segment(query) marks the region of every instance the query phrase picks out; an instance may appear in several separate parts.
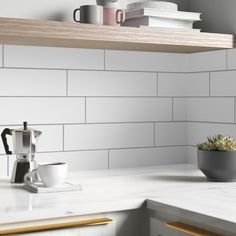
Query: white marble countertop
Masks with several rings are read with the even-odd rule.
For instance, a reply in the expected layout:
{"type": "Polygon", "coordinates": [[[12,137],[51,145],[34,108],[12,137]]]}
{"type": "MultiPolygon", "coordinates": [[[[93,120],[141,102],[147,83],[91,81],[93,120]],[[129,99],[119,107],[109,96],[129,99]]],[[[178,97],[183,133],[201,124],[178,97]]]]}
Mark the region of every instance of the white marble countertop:
{"type": "Polygon", "coordinates": [[[71,182],[81,184],[83,189],[77,192],[49,193],[38,194],[30,193],[23,189],[21,185],[10,184],[8,179],[0,179],[0,224],[38,219],[76,215],[94,214],[98,213],[134,209],[138,208],[145,204],[150,208],[156,210],[165,208],[169,211],[178,209],[182,211],[191,212],[229,223],[236,226],[236,183],[226,183],[208,182],[201,172],[191,165],[170,165],[164,166],[126,169],[74,172],[69,174],[67,180],[71,182]]]}

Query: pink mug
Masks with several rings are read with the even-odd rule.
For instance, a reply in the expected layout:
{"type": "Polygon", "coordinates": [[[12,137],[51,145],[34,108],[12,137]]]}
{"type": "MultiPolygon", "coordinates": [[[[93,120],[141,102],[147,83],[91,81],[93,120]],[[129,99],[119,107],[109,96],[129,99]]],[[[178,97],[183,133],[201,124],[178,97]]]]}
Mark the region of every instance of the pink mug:
{"type": "Polygon", "coordinates": [[[125,21],[125,14],[124,10],[120,9],[112,8],[103,8],[103,24],[105,25],[118,26],[125,21]]]}

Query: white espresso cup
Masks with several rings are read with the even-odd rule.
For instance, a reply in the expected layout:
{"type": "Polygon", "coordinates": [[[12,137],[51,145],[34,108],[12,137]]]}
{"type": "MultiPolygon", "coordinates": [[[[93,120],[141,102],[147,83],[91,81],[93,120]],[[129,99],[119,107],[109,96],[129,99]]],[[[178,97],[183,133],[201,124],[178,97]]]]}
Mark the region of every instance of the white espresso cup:
{"type": "Polygon", "coordinates": [[[66,175],[67,171],[67,164],[63,162],[54,162],[56,163],[39,164],[37,169],[35,169],[27,174],[25,176],[25,183],[28,184],[39,182],[43,183],[44,186],[49,187],[54,187],[58,186],[64,182],[65,180],[66,175]]]}

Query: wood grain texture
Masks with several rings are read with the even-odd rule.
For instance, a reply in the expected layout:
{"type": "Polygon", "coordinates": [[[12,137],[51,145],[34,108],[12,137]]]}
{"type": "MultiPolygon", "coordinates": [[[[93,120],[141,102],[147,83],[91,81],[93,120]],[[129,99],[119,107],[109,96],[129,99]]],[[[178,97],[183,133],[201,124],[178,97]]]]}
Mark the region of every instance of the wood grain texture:
{"type": "Polygon", "coordinates": [[[171,32],[166,30],[158,30],[151,28],[114,27],[112,26],[103,26],[65,22],[47,21],[32,20],[26,19],[0,18],[0,43],[3,44],[29,45],[42,46],[68,47],[93,48],[103,49],[126,50],[169,52],[188,53],[207,51],[222,49],[228,49],[233,48],[235,44],[235,40],[233,35],[227,34],[205,33],[176,31],[171,32]]]}

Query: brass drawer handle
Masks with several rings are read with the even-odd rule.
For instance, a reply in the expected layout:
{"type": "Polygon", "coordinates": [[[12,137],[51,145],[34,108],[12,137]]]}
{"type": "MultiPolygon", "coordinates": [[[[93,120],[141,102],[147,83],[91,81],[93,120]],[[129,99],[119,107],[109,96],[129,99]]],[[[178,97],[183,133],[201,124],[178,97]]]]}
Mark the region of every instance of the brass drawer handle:
{"type": "Polygon", "coordinates": [[[105,225],[113,222],[113,220],[108,218],[96,218],[98,219],[81,220],[73,221],[62,223],[52,223],[26,227],[14,227],[9,229],[1,230],[1,226],[0,229],[0,235],[8,235],[17,234],[34,232],[50,230],[63,229],[67,228],[80,227],[92,226],[101,225],[105,225]]]}
{"type": "Polygon", "coordinates": [[[167,227],[183,232],[188,234],[192,236],[224,236],[219,234],[218,234],[202,229],[192,226],[179,222],[170,222],[172,223],[167,223],[166,226],[167,227]]]}

